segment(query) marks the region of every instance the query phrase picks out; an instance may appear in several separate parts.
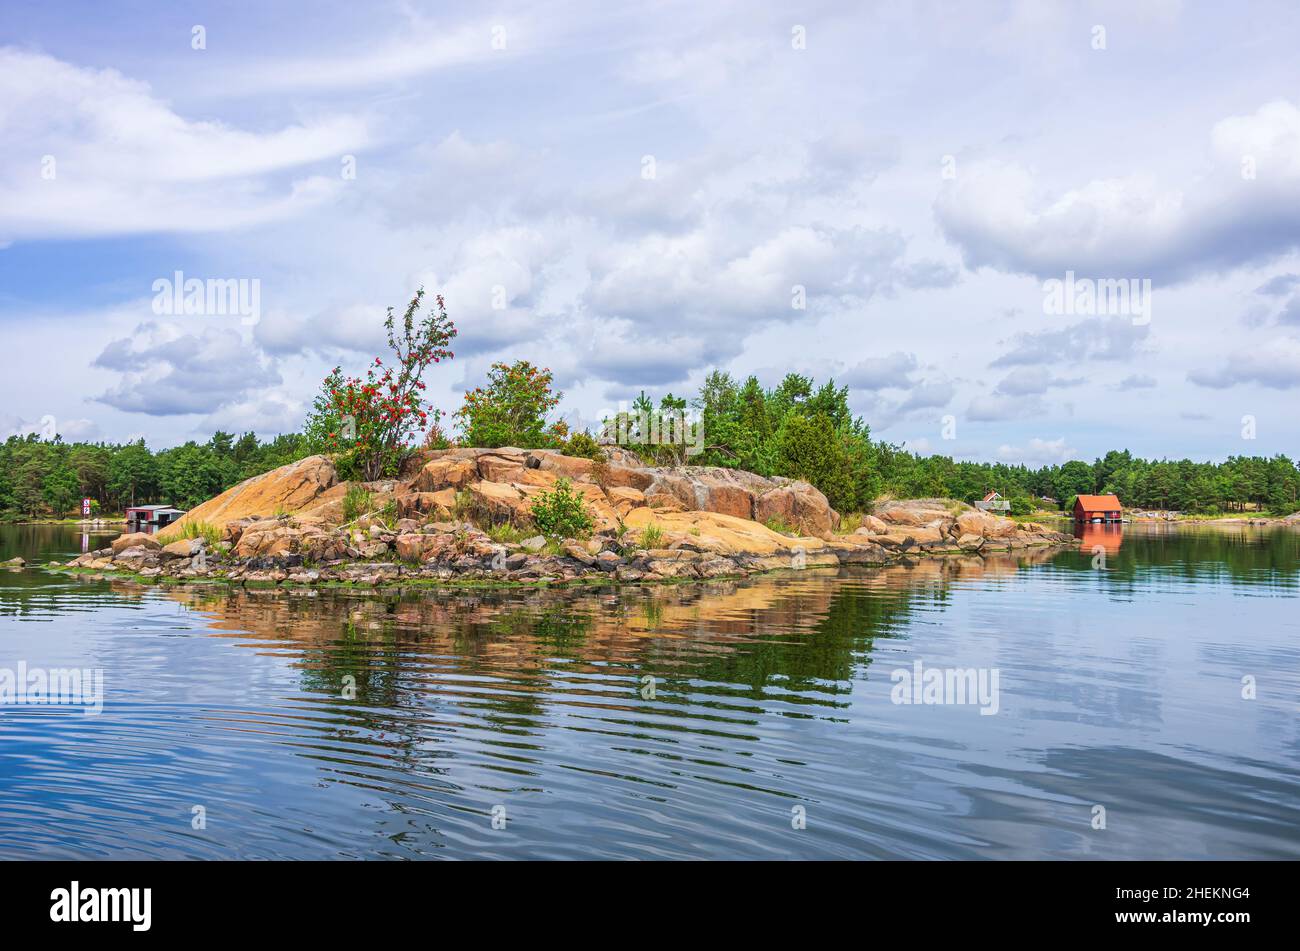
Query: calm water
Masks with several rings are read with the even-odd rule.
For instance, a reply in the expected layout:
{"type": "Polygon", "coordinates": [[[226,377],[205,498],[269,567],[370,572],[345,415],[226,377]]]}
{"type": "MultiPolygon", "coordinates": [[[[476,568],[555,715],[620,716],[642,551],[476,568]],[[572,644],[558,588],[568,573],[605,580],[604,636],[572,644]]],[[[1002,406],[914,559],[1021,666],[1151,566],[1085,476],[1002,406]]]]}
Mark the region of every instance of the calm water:
{"type": "MultiPolygon", "coordinates": [[[[433,593],[387,598],[210,590],[174,591],[0,570],[0,666],[103,668],[106,700],[98,717],[73,707],[0,705],[0,857],[459,858],[1099,858],[1300,857],[1300,617],[1296,616],[1300,534],[1288,530],[1124,528],[1050,556],[767,577],[740,583],[617,592],[433,593]],[[999,690],[996,716],[971,705],[895,705],[891,671],[923,667],[997,670],[999,690]],[[1254,677],[1256,699],[1242,699],[1244,676],[1254,677]],[[1105,808],[1105,829],[1092,828],[1097,805],[1105,808]],[[206,813],[206,828],[192,828],[196,806],[206,813]]],[[[84,542],[69,528],[0,528],[0,557],[69,558],[84,542]]]]}

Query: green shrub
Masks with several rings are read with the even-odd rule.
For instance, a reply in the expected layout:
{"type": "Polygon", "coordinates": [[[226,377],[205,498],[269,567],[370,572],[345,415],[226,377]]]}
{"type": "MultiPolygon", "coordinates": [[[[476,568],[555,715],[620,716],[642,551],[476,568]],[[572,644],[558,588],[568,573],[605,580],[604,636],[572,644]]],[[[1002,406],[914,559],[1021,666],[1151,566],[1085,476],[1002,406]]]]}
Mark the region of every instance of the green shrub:
{"type": "Polygon", "coordinates": [[[348,487],[342,502],[344,523],[351,523],[361,516],[371,511],[372,495],[363,485],[353,484],[348,487]]]}
{"type": "Polygon", "coordinates": [[[510,522],[498,522],[486,527],[486,534],[495,542],[502,544],[515,544],[530,536],[529,533],[510,522]]]}
{"type": "Polygon", "coordinates": [[[1030,498],[1023,496],[1017,496],[1010,499],[1010,508],[1008,514],[1014,517],[1020,517],[1029,515],[1034,512],[1036,507],[1030,498]]]}
{"type": "Polygon", "coordinates": [[[766,520],[765,525],[769,530],[782,534],[794,534],[794,530],[789,526],[779,517],[773,516],[766,520]]]}
{"type": "Polygon", "coordinates": [[[192,539],[199,538],[203,539],[209,549],[214,549],[221,540],[222,532],[218,527],[210,523],[201,521],[186,521],[181,526],[181,539],[192,539]]]}
{"type": "Polygon", "coordinates": [[[467,489],[460,489],[455,494],[452,509],[453,518],[462,521],[471,519],[475,511],[476,506],[473,494],[467,489]]]}
{"type": "Polygon", "coordinates": [[[784,421],[777,435],[777,465],[782,474],[809,482],[825,494],[831,506],[837,510],[846,510],[860,507],[853,476],[853,460],[837,434],[832,420],[827,416],[819,413],[810,417],[792,412],[784,421]]]}
{"type": "Polygon", "coordinates": [[[529,361],[520,360],[512,364],[496,363],[489,369],[487,385],[465,393],[463,407],[455,413],[462,433],[460,443],[467,446],[486,447],[514,446],[522,448],[541,448],[556,445],[555,433],[547,428],[545,417],[559,402],[562,395],[551,390],[553,375],[549,369],[535,367],[529,361]]]}
{"type": "Polygon", "coordinates": [[[565,455],[603,461],[604,454],[598,442],[586,430],[574,434],[566,441],[562,443],[560,449],[565,455]]]}
{"type": "Polygon", "coordinates": [[[532,503],[531,512],[538,529],[544,535],[550,537],[583,537],[591,533],[593,523],[582,496],[574,492],[568,479],[558,478],[552,491],[539,493],[532,503]]]}
{"type": "Polygon", "coordinates": [[[652,549],[663,547],[665,537],[663,531],[657,524],[651,523],[642,530],[640,536],[641,545],[646,549],[652,549]]]}

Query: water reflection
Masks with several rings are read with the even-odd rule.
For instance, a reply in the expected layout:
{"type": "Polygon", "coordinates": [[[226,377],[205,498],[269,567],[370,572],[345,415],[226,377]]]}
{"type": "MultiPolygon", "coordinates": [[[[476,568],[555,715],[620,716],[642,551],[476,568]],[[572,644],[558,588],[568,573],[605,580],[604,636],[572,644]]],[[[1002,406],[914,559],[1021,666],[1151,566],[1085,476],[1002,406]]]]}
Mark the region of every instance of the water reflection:
{"type": "MultiPolygon", "coordinates": [[[[426,590],[371,595],[196,587],[162,588],[23,572],[0,580],[0,642],[5,656],[104,667],[108,694],[102,717],[73,719],[57,709],[0,708],[0,855],[156,857],[1068,857],[1300,856],[1300,781],[1294,699],[1300,689],[1300,634],[1292,604],[1300,558],[1295,535],[1165,533],[1136,528],[1096,571],[1090,549],[927,560],[876,570],[791,574],[695,586],[590,590],[426,590]],[[997,717],[966,708],[899,706],[890,703],[890,672],[922,658],[926,665],[999,668],[1004,692],[997,717]],[[1092,803],[1142,821],[1117,823],[1103,840],[1090,829],[1092,803]],[[204,803],[213,822],[205,833],[189,827],[192,805],[204,803]],[[1259,700],[1242,703],[1241,672],[1259,678],[1259,700]],[[794,833],[789,810],[806,808],[809,828],[794,833]],[[507,830],[492,829],[493,808],[507,809],[507,830]]],[[[75,551],[73,534],[41,545],[75,551]]]]}
{"type": "Polygon", "coordinates": [[[1118,552],[1121,546],[1123,537],[1123,523],[1080,523],[1076,522],[1074,526],[1074,536],[1079,539],[1079,550],[1095,555],[1100,554],[1110,555],[1118,552]]]}

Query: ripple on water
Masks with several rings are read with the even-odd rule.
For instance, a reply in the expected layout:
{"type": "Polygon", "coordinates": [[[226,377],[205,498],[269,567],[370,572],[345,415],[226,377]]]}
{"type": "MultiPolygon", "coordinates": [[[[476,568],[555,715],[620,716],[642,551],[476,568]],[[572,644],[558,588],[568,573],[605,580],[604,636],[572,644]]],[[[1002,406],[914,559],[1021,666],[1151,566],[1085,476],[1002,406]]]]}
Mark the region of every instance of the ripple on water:
{"type": "Polygon", "coordinates": [[[0,855],[45,857],[344,858],[765,858],[1300,857],[1294,705],[1300,683],[1295,595],[1300,557],[1292,536],[1210,540],[1134,532],[1098,571],[1088,551],[784,576],[656,590],[295,595],[220,589],[169,591],[28,572],[0,579],[0,663],[103,668],[106,694],[100,716],[49,706],[0,706],[0,855]],[[893,704],[891,672],[923,665],[997,670],[1001,693],[996,717],[971,707],[893,704]],[[1242,699],[1242,674],[1256,677],[1257,699],[1242,699]],[[1091,828],[1094,806],[1107,808],[1106,832],[1091,828]]]}

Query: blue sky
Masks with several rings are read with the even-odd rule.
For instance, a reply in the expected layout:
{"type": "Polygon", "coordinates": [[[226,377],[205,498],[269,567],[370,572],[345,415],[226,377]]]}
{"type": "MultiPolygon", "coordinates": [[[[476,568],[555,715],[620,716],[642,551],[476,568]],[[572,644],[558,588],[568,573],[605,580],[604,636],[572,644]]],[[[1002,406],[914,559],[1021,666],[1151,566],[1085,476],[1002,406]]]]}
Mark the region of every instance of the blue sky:
{"type": "Polygon", "coordinates": [[[1300,12],[1290,3],[722,3],[602,4],[246,3],[9,3],[0,10],[0,320],[6,344],[0,384],[0,437],[55,423],[68,439],[146,436],[155,447],[208,436],[214,428],[271,434],[295,429],[330,366],[361,368],[382,348],[382,315],[421,285],[444,294],[460,329],[456,360],[430,379],[430,398],[449,411],[495,360],[529,359],[554,369],[571,419],[590,424],[638,392],[692,391],[713,366],[774,383],[790,369],[850,384],[852,404],[884,439],[955,457],[1045,464],[1126,447],[1147,456],[1297,453],[1295,397],[1300,380],[1300,72],[1293,52],[1300,12]],[[201,280],[258,281],[257,317],[155,314],[153,283],[178,271],[201,280]],[[1049,312],[1044,282],[1078,278],[1151,282],[1150,314],[1049,312]]]}

